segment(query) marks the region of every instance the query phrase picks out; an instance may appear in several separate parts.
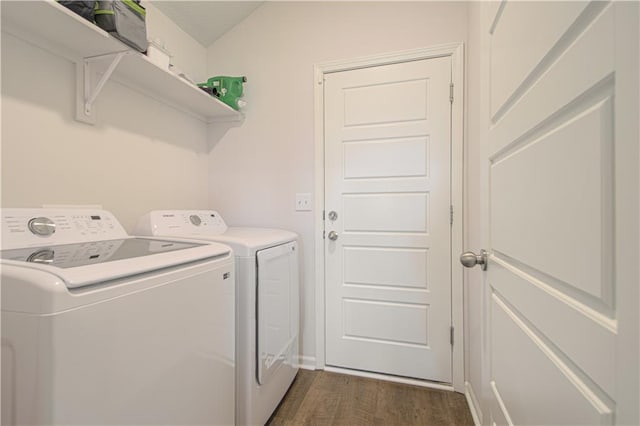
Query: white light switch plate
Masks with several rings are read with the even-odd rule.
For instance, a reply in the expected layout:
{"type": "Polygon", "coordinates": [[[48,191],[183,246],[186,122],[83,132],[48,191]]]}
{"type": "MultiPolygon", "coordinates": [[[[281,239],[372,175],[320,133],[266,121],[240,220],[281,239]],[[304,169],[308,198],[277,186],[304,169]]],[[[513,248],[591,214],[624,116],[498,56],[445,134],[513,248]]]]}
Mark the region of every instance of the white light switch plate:
{"type": "Polygon", "coordinates": [[[296,193],[295,204],[295,210],[298,211],[311,211],[311,194],[309,193],[296,193]]]}

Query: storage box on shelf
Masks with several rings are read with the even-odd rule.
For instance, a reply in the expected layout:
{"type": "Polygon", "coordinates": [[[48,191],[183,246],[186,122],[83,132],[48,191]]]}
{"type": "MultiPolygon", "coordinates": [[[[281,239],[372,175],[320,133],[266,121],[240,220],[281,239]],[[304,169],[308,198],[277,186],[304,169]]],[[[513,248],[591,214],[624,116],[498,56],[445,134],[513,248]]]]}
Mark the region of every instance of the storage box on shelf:
{"type": "Polygon", "coordinates": [[[151,40],[148,45],[147,54],[148,59],[159,67],[166,70],[169,69],[171,54],[160,43],[155,40],[151,40]]]}
{"type": "Polygon", "coordinates": [[[71,60],[77,64],[79,78],[83,80],[78,85],[79,89],[77,115],[78,120],[90,123],[95,122],[95,112],[90,106],[106,81],[100,81],[96,84],[84,84],[84,76],[94,74],[93,67],[100,66],[108,70],[113,67],[111,76],[124,85],[193,115],[206,122],[236,121],[241,120],[242,114],[203,92],[193,85],[151,62],[145,55],[133,50],[98,27],[52,0],[24,1],[1,2],[2,22],[2,31],[36,44],[53,53],[71,60]]]}

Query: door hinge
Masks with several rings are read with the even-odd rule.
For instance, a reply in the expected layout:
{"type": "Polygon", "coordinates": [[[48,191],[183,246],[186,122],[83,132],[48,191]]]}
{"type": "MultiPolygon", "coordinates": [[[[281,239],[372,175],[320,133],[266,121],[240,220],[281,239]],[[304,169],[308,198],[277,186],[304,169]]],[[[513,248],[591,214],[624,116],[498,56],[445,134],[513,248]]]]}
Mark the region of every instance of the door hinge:
{"type": "Polygon", "coordinates": [[[326,237],[326,232],[327,231],[323,230],[323,237],[321,238],[325,239],[326,237]]]}
{"type": "Polygon", "coordinates": [[[325,218],[325,210],[323,210],[322,213],[322,219],[324,222],[325,218]]]}
{"type": "Polygon", "coordinates": [[[454,344],[454,328],[452,325],[450,328],[450,341],[452,347],[454,344]]]}
{"type": "Polygon", "coordinates": [[[450,225],[453,225],[454,211],[453,207],[454,206],[450,205],[450,225]]]}
{"type": "Polygon", "coordinates": [[[454,84],[452,83],[450,83],[450,103],[453,103],[454,99],[454,84]]]}

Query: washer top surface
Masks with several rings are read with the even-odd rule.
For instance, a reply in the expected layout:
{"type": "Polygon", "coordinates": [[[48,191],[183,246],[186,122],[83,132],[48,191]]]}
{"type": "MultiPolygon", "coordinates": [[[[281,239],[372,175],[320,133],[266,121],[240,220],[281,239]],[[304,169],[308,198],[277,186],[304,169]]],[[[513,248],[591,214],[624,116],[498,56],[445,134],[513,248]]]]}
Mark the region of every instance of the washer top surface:
{"type": "Polygon", "coordinates": [[[255,256],[256,252],[263,249],[283,244],[297,239],[297,235],[290,231],[280,229],[247,227],[228,227],[218,212],[211,210],[156,210],[148,213],[141,218],[135,231],[136,235],[148,235],[158,237],[177,237],[220,242],[229,246],[233,249],[236,256],[243,257],[255,256]]]}
{"type": "Polygon", "coordinates": [[[63,280],[67,288],[80,287],[196,261],[228,255],[230,250],[227,246],[184,239],[130,238],[115,217],[109,212],[102,210],[54,209],[10,209],[2,209],[2,248],[0,258],[3,267],[13,266],[34,269],[50,273],[63,280]]]}

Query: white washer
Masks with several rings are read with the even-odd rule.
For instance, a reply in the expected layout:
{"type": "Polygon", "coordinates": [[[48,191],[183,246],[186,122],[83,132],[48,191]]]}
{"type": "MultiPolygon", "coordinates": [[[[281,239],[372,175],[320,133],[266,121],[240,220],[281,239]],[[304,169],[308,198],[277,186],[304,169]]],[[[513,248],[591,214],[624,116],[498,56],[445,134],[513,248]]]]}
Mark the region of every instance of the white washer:
{"type": "Polygon", "coordinates": [[[105,210],[73,209],[2,209],[2,241],[1,261],[2,321],[2,425],[50,424],[78,425],[187,424],[234,424],[234,405],[235,372],[234,363],[235,294],[233,253],[228,246],[189,240],[129,237],[115,217],[105,210]]]}
{"type": "Polygon", "coordinates": [[[176,236],[222,242],[232,247],[236,257],[237,295],[237,330],[236,341],[237,367],[236,420],[238,425],[263,425],[269,418],[287,391],[298,371],[299,287],[297,235],[292,232],[277,229],[228,227],[220,215],[214,211],[171,210],[167,211],[152,211],[140,219],[136,232],[141,235],[164,236],[176,236]]]}

